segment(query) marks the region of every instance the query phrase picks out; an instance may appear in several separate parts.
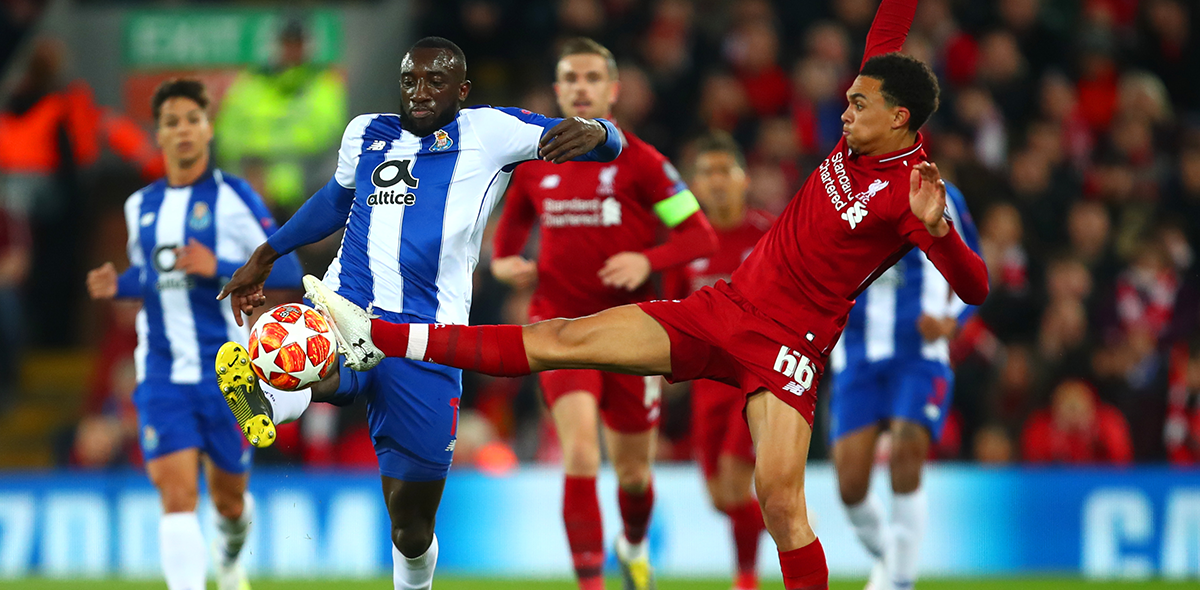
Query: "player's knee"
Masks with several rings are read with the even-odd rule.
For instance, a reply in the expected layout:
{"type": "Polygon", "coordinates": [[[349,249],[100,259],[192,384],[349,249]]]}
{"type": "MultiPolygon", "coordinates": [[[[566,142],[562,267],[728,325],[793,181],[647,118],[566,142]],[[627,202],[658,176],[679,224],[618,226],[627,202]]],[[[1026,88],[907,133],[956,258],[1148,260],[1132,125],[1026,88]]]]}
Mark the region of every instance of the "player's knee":
{"type": "Polygon", "coordinates": [[[780,486],[774,489],[760,490],[759,499],[765,522],[774,532],[789,530],[796,526],[806,525],[807,521],[802,486],[798,490],[793,486],[780,486]]]}
{"type": "Polygon", "coordinates": [[[919,488],[922,469],[929,449],[929,435],[921,426],[906,423],[893,430],[893,446],[889,465],[894,492],[907,493],[919,488]]]}
{"type": "Polygon", "coordinates": [[[620,488],[628,492],[637,493],[642,493],[649,487],[652,475],[651,468],[648,461],[631,461],[627,460],[613,464],[620,488]]]}
{"type": "Polygon", "coordinates": [[[402,555],[410,559],[419,557],[425,553],[432,543],[434,534],[433,523],[411,523],[403,527],[393,527],[392,532],[393,543],[402,555]]]}
{"type": "Polygon", "coordinates": [[[227,520],[236,520],[241,517],[244,509],[244,497],[242,493],[235,493],[231,491],[217,492],[213,494],[213,500],[214,508],[221,517],[227,520]]]}
{"type": "Polygon", "coordinates": [[[590,441],[576,441],[565,449],[563,458],[565,474],[573,476],[594,476],[598,473],[600,460],[600,449],[594,438],[590,441]]]}
{"type": "Polygon", "coordinates": [[[844,505],[853,506],[859,504],[866,498],[869,489],[870,471],[865,474],[853,473],[845,473],[838,471],[838,478],[839,494],[844,505]]]}
{"type": "Polygon", "coordinates": [[[193,486],[183,483],[175,483],[167,481],[157,482],[160,493],[163,508],[165,513],[180,512],[191,512],[196,510],[198,499],[198,490],[193,486]]]}

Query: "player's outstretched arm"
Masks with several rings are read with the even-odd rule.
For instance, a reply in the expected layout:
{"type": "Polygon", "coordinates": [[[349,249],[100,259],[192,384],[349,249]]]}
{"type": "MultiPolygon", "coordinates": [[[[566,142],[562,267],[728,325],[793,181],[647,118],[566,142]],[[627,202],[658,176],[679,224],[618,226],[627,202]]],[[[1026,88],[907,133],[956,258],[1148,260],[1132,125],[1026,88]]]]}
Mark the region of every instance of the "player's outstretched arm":
{"type": "Polygon", "coordinates": [[[267,241],[258,247],[247,262],[235,271],[218,296],[218,301],[230,297],[230,304],[236,321],[239,326],[243,325],[242,314],[250,315],[254,308],[266,304],[264,285],[276,260],[281,256],[267,241]]]}
{"type": "Polygon", "coordinates": [[[936,165],[929,162],[922,162],[914,167],[910,175],[910,188],[909,201],[912,214],[924,224],[924,228],[933,239],[920,244],[927,256],[962,300],[971,305],[981,305],[989,291],[987,268],[982,259],[968,247],[946,218],[946,189],[936,165]]]}
{"type": "Polygon", "coordinates": [[[601,119],[587,119],[579,117],[573,117],[563,120],[543,134],[540,141],[538,155],[544,160],[557,164],[573,160],[596,150],[597,161],[611,161],[620,153],[620,139],[615,127],[608,121],[601,119]]]}
{"type": "Polygon", "coordinates": [[[911,27],[914,18],[918,0],[881,0],[868,35],[864,52],[863,64],[872,57],[901,50],[911,27]]]}

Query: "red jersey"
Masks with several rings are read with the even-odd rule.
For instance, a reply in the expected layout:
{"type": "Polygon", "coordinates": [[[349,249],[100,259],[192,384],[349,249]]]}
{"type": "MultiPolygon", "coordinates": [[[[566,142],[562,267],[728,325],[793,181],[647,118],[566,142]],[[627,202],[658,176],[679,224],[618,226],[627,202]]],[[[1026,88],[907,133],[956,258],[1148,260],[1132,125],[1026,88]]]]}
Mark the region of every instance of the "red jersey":
{"type": "Polygon", "coordinates": [[[664,225],[654,206],[688,190],[678,173],[664,156],[632,134],[625,132],[626,145],[616,160],[607,163],[587,162],[551,163],[539,160],[521,163],[512,176],[494,244],[495,259],[521,253],[535,220],[540,226],[540,251],[537,258],[538,283],[531,302],[531,318],[584,316],[616,306],[654,299],[657,293],[649,281],[633,292],[604,286],[598,274],[608,258],[623,251],[643,252],[650,259],[652,270],[660,270],[715,251],[715,238],[706,220],[701,223],[708,239],[701,239],[702,245],[679,260],[677,243],[671,252],[656,247],[664,225]]]}
{"type": "Polygon", "coordinates": [[[717,253],[705,258],[699,258],[671,273],[664,281],[665,296],[680,299],[703,287],[715,285],[720,280],[729,281],[733,273],[751,253],[762,236],[766,234],[775,218],[769,213],[757,210],[748,210],[740,226],[726,230],[715,228],[719,245],[717,253]]]}
{"type": "MultiPolygon", "coordinates": [[[[756,248],[732,276],[731,285],[753,305],[778,322],[800,333],[810,329],[818,338],[818,348],[827,353],[837,339],[858,294],[915,245],[927,252],[937,242],[962,242],[953,230],[942,239],[934,238],[911,210],[909,200],[910,173],[915,165],[926,160],[922,136],[918,133],[913,145],[895,152],[873,156],[854,154],[843,137],[832,152],[812,174],[756,248]],[[806,326],[791,325],[802,317],[806,326]]],[[[883,0],[868,36],[864,62],[872,57],[901,49],[915,12],[916,0],[883,0]]],[[[938,266],[952,285],[969,286],[976,292],[980,262],[963,271],[945,264],[938,266]],[[972,275],[958,281],[960,272],[972,275]]],[[[936,266],[944,258],[929,254],[936,266]]],[[[960,248],[952,253],[963,257],[960,248]]]]}

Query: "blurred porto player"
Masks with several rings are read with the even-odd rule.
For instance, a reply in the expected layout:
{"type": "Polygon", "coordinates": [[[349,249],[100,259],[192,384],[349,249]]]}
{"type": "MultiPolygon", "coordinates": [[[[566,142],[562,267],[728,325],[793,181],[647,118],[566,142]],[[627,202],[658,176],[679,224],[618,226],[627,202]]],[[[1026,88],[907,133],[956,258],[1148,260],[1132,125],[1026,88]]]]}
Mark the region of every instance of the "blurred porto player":
{"type": "MultiPolygon", "coordinates": [[[[714,507],[729,517],[734,539],[736,571],[734,590],[752,590],[758,587],[756,568],[759,540],[764,527],[761,509],[751,490],[755,461],[753,441],[742,411],[746,396],[740,388],[707,379],[691,381],[692,438],[695,455],[701,466],[714,507]]],[[[666,275],[664,282],[667,297],[683,298],[691,293],[730,279],[736,268],[748,257],[774,220],[769,213],[747,209],[746,194],[748,186],[743,154],[734,139],[725,132],[712,132],[693,143],[694,159],[691,166],[690,185],[716,231],[719,247],[717,252],[666,275]]]]}
{"type": "MultiPolygon", "coordinates": [[[[956,295],[926,256],[913,250],[889,269],[861,294],[849,315],[841,338],[830,356],[832,378],[830,435],[841,497],[851,523],[863,545],[876,560],[868,586],[872,590],[909,589],[916,583],[918,551],[924,533],[927,508],[926,499],[920,488],[922,468],[932,441],[940,437],[950,405],[954,376],[949,364],[949,339],[970,310],[956,295]],[[881,502],[868,494],[877,441],[884,426],[891,433],[890,471],[893,496],[891,520],[885,522],[881,502]]],[[[947,182],[947,212],[969,247],[978,252],[978,235],[961,192],[947,182]]]]}
{"type": "MultiPolygon", "coordinates": [[[[521,287],[537,282],[530,309],[531,320],[584,316],[617,306],[655,299],[655,289],[648,281],[650,273],[672,268],[715,251],[716,238],[697,202],[670,163],[653,148],[625,130],[626,147],[612,163],[575,162],[561,165],[534,161],[520,165],[514,173],[495,238],[492,270],[498,279],[521,287]],[[535,220],[540,225],[540,249],[536,263],[520,257],[535,220]],[[656,245],[656,234],[662,226],[671,229],[669,241],[656,245]]],[[[541,390],[553,417],[562,448],[564,472],[563,517],[576,575],[582,590],[601,590],[604,552],[596,479],[601,457],[597,419],[602,417],[609,456],[617,476],[619,505],[625,530],[616,540],[616,552],[627,590],[644,590],[654,583],[645,539],[654,500],[651,469],[660,411],[659,378],[584,369],[541,372],[541,390]]],[[[555,90],[563,115],[609,119],[618,93],[617,65],[610,51],[591,39],[579,38],[565,42],[557,64],[555,90]]]]}
{"type": "Polygon", "coordinates": [[[619,307],[580,319],[554,319],[527,326],[462,326],[426,323],[397,323],[372,317],[357,304],[306,276],[307,292],[330,316],[344,337],[362,345],[346,352],[349,367],[363,369],[376,365],[380,355],[423,360],[504,377],[557,369],[598,369],[644,375],[665,375],[675,382],[708,377],[740,388],[747,397],[745,411],[756,450],[755,485],[766,526],[778,546],[785,585],[789,590],[828,588],[828,572],[823,549],[809,524],[804,496],[804,472],[810,440],[817,382],[856,297],[880,274],[915,247],[922,249],[965,303],[980,304],[988,294],[987,266],[963,241],[946,215],[945,190],[936,166],[926,161],[919,129],[938,105],[938,82],[926,63],[894,52],[902,47],[916,9],[916,0],[882,0],[868,36],[864,64],[847,94],[842,140],[813,174],[729,282],[704,288],[681,301],[659,301],[619,307]]]}
{"type": "MultiPolygon", "coordinates": [[[[300,246],[321,240],[345,226],[341,249],[324,276],[325,287],[391,321],[460,324],[468,322],[474,272],[485,226],[518,163],[540,158],[557,164],[572,160],[611,161],[622,152],[621,133],[608,121],[578,118],[555,119],[513,108],[462,108],[472,86],[466,77],[466,60],[459,46],[443,38],[427,37],[414,44],[400,62],[401,113],[361,115],[350,122],[344,134],[334,175],[280,230],[258,248],[227,285],[221,296],[229,296],[236,318],[263,303],[262,287],[274,260],[300,246]]],[[[232,342],[223,349],[231,363],[230,383],[245,383],[230,392],[230,410],[252,416],[243,422],[246,437],[268,446],[275,423],[296,419],[311,401],[345,401],[358,394],[367,396],[369,425],[380,468],[383,491],[392,526],[394,581],[396,589],[430,588],[438,551],[433,525],[454,450],[461,388],[461,370],[404,359],[390,359],[363,373],[344,368],[304,392],[267,397],[240,360],[247,356],[245,349],[232,342]]],[[[340,352],[358,361],[369,343],[338,333],[340,352]]]]}
{"type": "MultiPolygon", "coordinates": [[[[150,479],[160,493],[164,513],[160,522],[160,557],[169,590],[204,589],[208,555],[197,516],[198,468],[203,453],[206,476],[218,516],[217,569],[219,590],[236,590],[249,588],[238,558],[253,517],[253,498],[246,490],[252,453],[243,440],[237,424],[221,401],[211,370],[219,348],[231,338],[245,343],[248,333],[216,298],[222,283],[248,258],[256,246],[276,229],[264,202],[245,181],[209,167],[212,132],[206,110],[210,102],[201,81],[183,79],[164,82],[153,95],[152,109],[166,165],[166,177],[134,193],[125,203],[130,268],[118,275],[110,262],[88,273],[87,286],[92,299],[139,298],[143,304],[136,321],[138,340],[135,358],[138,385],[133,397],[140,423],[140,442],[150,479]]],[[[296,257],[289,257],[276,269],[268,286],[293,287],[299,284],[301,271],[296,257]]]]}

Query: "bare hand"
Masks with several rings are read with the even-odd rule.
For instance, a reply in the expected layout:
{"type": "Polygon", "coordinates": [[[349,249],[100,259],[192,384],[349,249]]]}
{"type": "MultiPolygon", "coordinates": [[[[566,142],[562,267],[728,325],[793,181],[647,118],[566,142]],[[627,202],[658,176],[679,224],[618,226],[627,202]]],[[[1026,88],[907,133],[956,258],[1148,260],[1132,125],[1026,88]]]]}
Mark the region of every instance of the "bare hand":
{"type": "Polygon", "coordinates": [[[605,142],[607,138],[607,130],[602,124],[592,119],[574,117],[565,119],[543,135],[540,142],[539,155],[543,160],[558,164],[564,163],[589,152],[605,142]]]}
{"type": "Polygon", "coordinates": [[[95,269],[88,272],[86,280],[88,292],[91,298],[95,300],[104,300],[113,299],[116,295],[118,288],[118,274],[114,266],[110,261],[95,269]]]}
{"type": "Polygon", "coordinates": [[[217,267],[217,259],[213,251],[194,238],[190,238],[187,245],[175,249],[176,258],[175,270],[179,270],[188,274],[208,278],[216,277],[217,267]]]}
{"type": "Polygon", "coordinates": [[[651,272],[651,265],[649,260],[644,254],[637,252],[621,252],[607,259],[604,266],[598,274],[605,286],[612,288],[618,288],[632,291],[640,287],[648,279],[651,272]]]}
{"type": "Polygon", "coordinates": [[[938,339],[951,337],[957,330],[957,320],[951,317],[943,318],[938,318],[924,314],[918,318],[917,326],[918,330],[926,342],[936,342],[938,339]]]}
{"type": "Polygon", "coordinates": [[[491,263],[491,270],[496,279],[517,289],[523,290],[532,286],[537,281],[537,264],[520,256],[516,255],[494,259],[491,263]]]}
{"type": "Polygon", "coordinates": [[[265,242],[253,253],[249,261],[236,271],[217,297],[218,301],[230,296],[230,304],[236,321],[239,326],[244,325],[242,315],[252,313],[254,308],[265,304],[264,284],[272,269],[274,260],[278,258],[278,254],[265,242]]]}
{"type": "Polygon", "coordinates": [[[914,215],[923,222],[930,234],[936,237],[942,237],[949,232],[950,227],[944,216],[946,209],[946,189],[936,165],[930,162],[922,162],[913,167],[910,177],[910,206],[914,215]]]}

